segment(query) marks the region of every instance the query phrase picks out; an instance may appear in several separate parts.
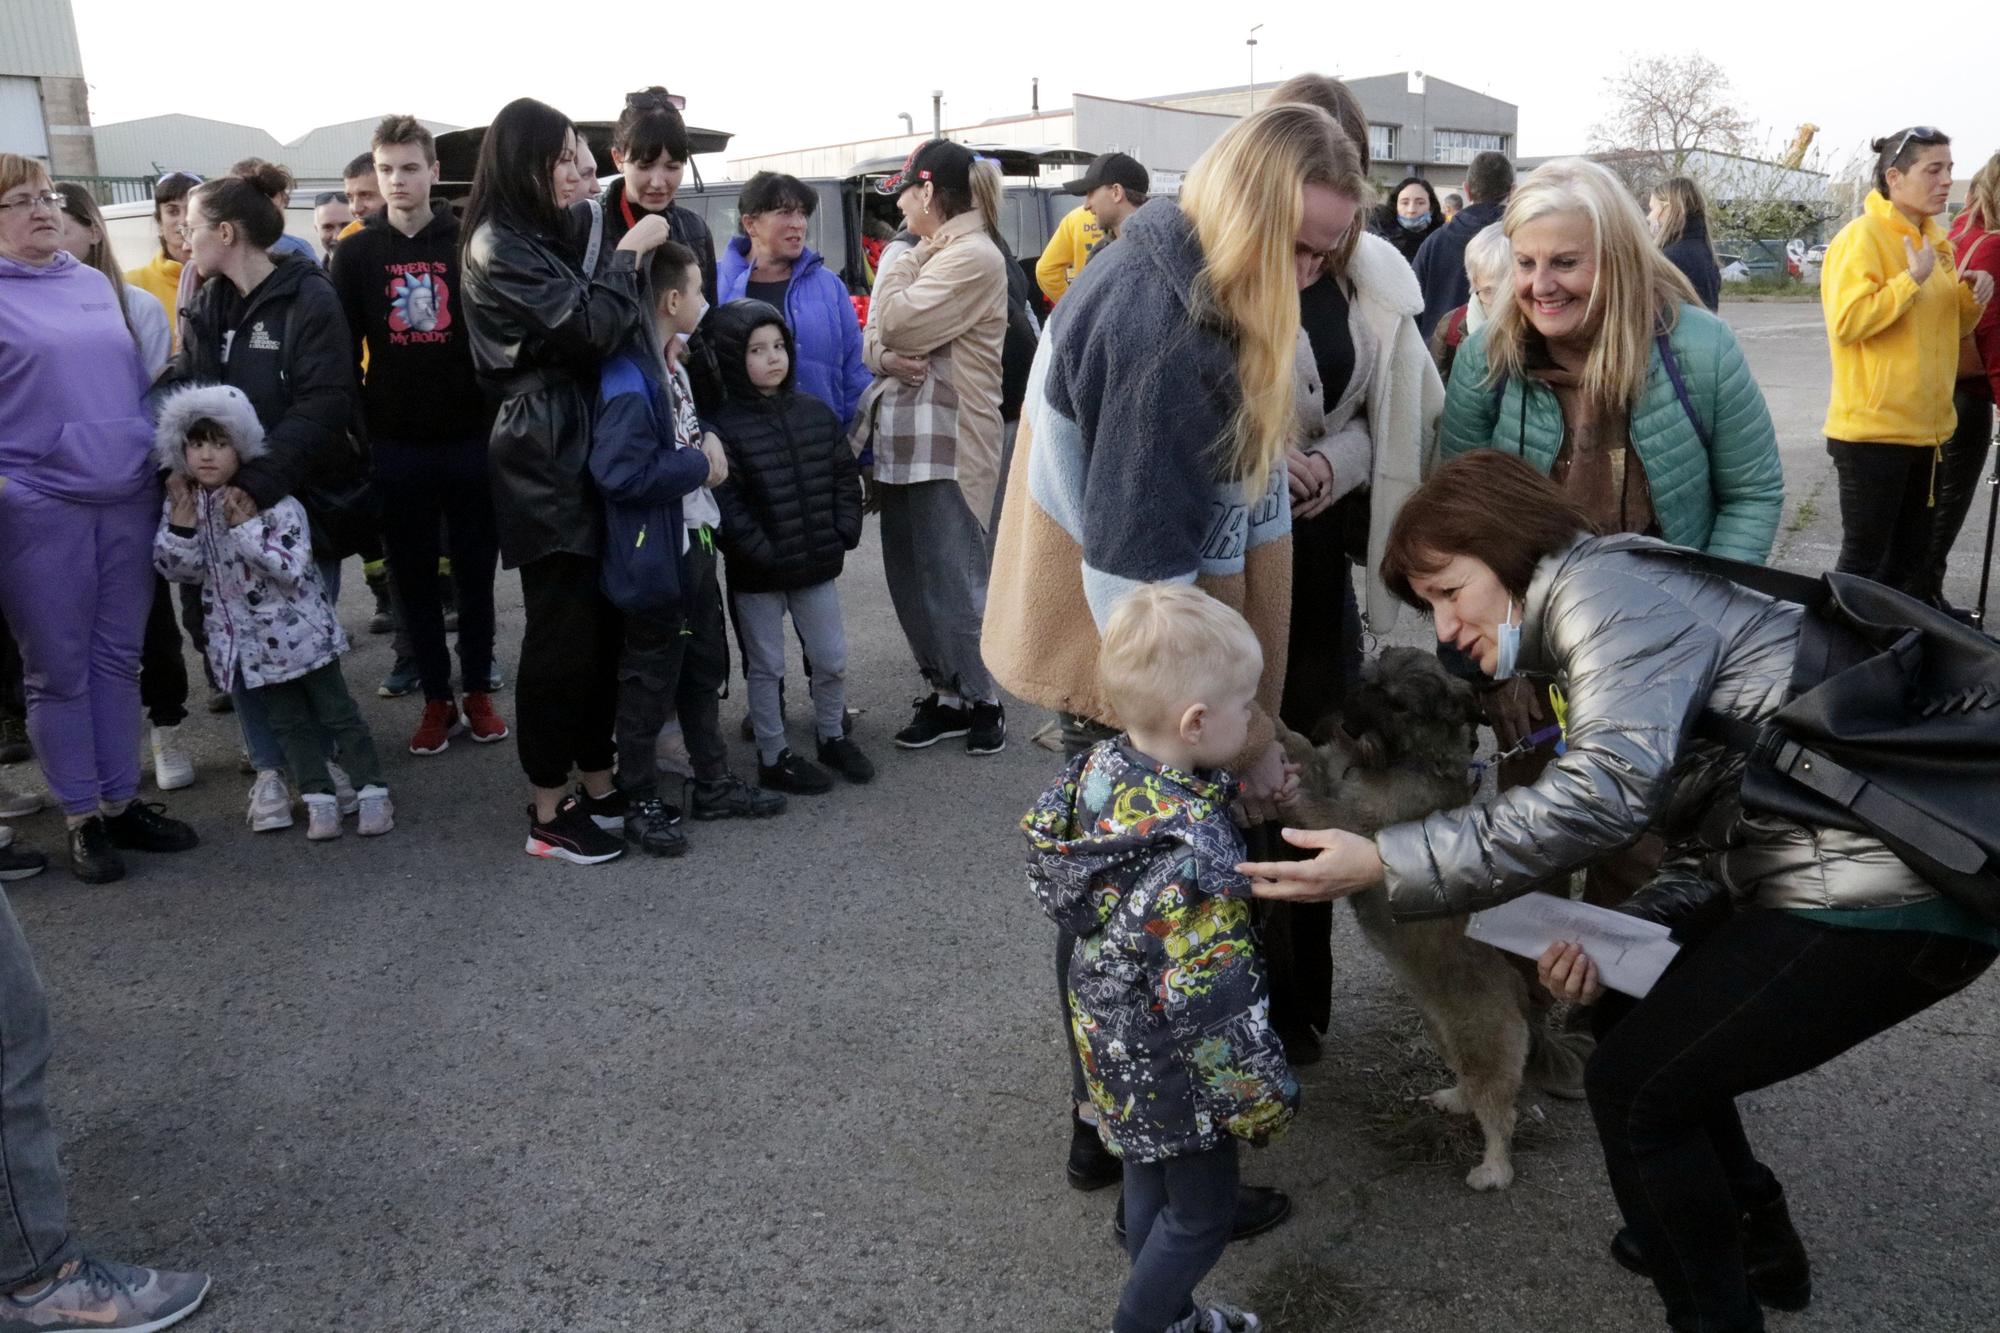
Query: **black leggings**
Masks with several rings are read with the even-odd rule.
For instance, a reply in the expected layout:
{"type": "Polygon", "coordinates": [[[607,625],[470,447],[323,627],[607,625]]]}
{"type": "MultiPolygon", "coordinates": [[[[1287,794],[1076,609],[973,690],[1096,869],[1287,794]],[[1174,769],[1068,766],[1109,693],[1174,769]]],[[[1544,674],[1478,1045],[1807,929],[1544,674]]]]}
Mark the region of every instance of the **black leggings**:
{"type": "Polygon", "coordinates": [[[1827,440],[1827,451],[1837,469],[1843,537],[1836,567],[1839,572],[1861,575],[1915,596],[1926,596],[1939,449],[1927,446],[1827,440]]]}
{"type": "Polygon", "coordinates": [[[1738,1209],[1768,1196],[1773,1179],[1752,1153],[1734,1099],[1807,1072],[1967,986],[1994,961],[1995,949],[1958,936],[1829,925],[1785,910],[1749,908],[1685,951],[1642,1002],[1606,995],[1596,1017],[1600,1042],[1586,1069],[1586,1089],[1616,1200],[1650,1266],[1671,1327],[1705,1333],[1753,1333],[1764,1328],[1761,1309],[1749,1290],[1737,1225],[1738,1209]]]}
{"type": "Polygon", "coordinates": [[[157,727],[174,727],[186,718],[189,680],[182,651],[181,635],[175,621],[176,596],[172,585],[156,574],[155,594],[146,623],[141,655],[140,686],[141,702],[150,723],[157,727]]]}
{"type": "Polygon", "coordinates": [[[1991,446],[1994,404],[1989,383],[1984,380],[1960,380],[1953,396],[1958,428],[1943,448],[1939,469],[1937,502],[1931,527],[1926,569],[1925,595],[1941,596],[1949,555],[1982,486],[1985,466],[1991,446]]]}
{"type": "Polygon", "coordinates": [[[622,642],[622,617],[599,589],[600,562],[596,558],[558,552],[520,567],[526,625],[516,683],[515,727],[520,761],[530,782],[541,789],[566,786],[571,771],[607,771],[613,768],[618,661],[622,642]]]}

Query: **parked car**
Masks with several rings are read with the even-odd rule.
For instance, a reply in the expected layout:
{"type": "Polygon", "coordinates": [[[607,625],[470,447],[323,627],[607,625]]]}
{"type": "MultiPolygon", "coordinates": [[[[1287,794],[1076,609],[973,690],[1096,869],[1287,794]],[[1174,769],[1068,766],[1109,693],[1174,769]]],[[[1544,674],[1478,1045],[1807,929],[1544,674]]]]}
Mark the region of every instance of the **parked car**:
{"type": "Polygon", "coordinates": [[[1717,258],[1720,269],[1721,281],[1728,283],[1740,283],[1749,281],[1753,275],[1750,267],[1741,254],[1718,253],[1717,258]]]}

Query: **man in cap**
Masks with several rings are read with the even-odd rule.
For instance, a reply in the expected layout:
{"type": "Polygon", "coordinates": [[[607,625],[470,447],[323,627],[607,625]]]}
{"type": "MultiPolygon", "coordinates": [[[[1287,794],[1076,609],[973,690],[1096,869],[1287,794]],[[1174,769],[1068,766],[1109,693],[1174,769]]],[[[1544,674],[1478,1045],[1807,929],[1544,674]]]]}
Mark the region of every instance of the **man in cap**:
{"type": "Polygon", "coordinates": [[[1128,154],[1110,152],[1094,158],[1084,176],[1063,186],[1061,193],[1084,196],[1084,207],[1067,214],[1037,262],[1036,276],[1043,293],[1052,303],[1061,297],[1091,256],[1147,199],[1151,183],[1146,168],[1128,154]]]}

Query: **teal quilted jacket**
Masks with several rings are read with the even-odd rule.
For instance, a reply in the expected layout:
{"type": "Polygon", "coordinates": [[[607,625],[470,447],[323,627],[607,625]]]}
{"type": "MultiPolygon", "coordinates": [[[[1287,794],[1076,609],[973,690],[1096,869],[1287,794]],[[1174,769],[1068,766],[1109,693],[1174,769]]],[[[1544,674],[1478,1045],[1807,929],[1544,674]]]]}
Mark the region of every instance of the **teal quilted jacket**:
{"type": "MultiPolygon", "coordinates": [[[[1670,340],[1692,403],[1710,443],[1705,448],[1656,349],[1645,391],[1631,415],[1630,436],[1651,487],[1652,500],[1664,540],[1721,556],[1763,564],[1770,556],[1785,493],[1774,427],[1764,399],[1727,324],[1704,310],[1684,303],[1670,340]]],[[[1440,428],[1441,459],[1486,446],[1521,455],[1546,475],[1563,441],[1563,423],[1556,395],[1542,383],[1511,377],[1498,397],[1486,380],[1485,329],[1466,340],[1455,361],[1440,428]]]]}

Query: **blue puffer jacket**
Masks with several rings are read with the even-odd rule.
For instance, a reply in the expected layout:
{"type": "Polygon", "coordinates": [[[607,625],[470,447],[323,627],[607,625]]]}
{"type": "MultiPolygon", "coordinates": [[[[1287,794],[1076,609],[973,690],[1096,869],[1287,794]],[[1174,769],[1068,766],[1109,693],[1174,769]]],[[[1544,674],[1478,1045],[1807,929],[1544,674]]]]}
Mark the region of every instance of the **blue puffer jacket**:
{"type": "MultiPolygon", "coordinates": [[[[861,326],[845,284],[825,266],[821,256],[808,247],[794,264],[783,310],[798,352],[795,370],[798,390],[815,396],[834,410],[844,430],[851,426],[858,402],[874,378],[864,362],[861,326]]],[[[749,239],[741,234],[731,240],[718,260],[717,283],[721,304],[745,298],[750,278],[749,239]]]]}
{"type": "Polygon", "coordinates": [[[700,447],[689,390],[668,382],[665,371],[640,337],[626,351],[604,362],[588,461],[590,476],[602,496],[605,522],[601,585],[608,599],[628,614],[667,618],[682,614],[683,498],[704,486],[710,466],[700,447]]]}
{"type": "MultiPolygon", "coordinates": [[[[1685,303],[1669,339],[1700,428],[1683,405],[1656,347],[1643,396],[1630,415],[1629,437],[1645,472],[1662,537],[1668,542],[1735,559],[1763,564],[1770,555],[1785,494],[1773,420],[1732,332],[1720,318],[1685,303]]],[[[1551,470],[1564,439],[1564,421],[1555,392],[1537,381],[1512,376],[1497,394],[1487,380],[1485,341],[1489,326],[1467,339],[1455,361],[1440,428],[1440,458],[1488,447],[1519,454],[1545,474],[1551,470]]]]}

